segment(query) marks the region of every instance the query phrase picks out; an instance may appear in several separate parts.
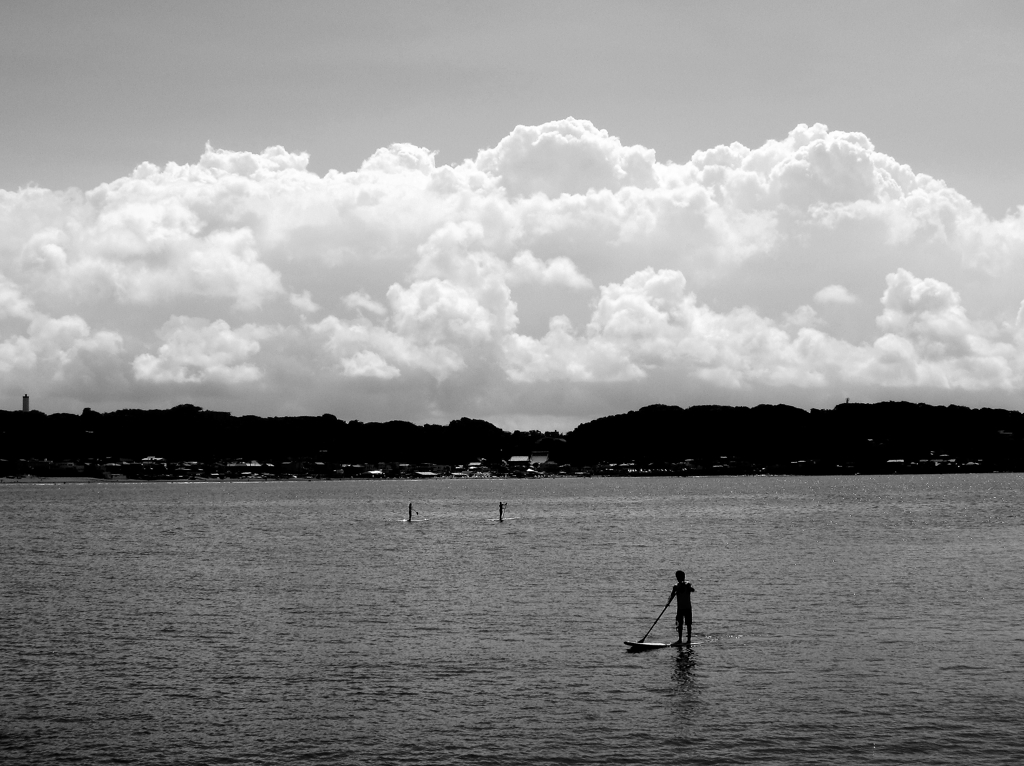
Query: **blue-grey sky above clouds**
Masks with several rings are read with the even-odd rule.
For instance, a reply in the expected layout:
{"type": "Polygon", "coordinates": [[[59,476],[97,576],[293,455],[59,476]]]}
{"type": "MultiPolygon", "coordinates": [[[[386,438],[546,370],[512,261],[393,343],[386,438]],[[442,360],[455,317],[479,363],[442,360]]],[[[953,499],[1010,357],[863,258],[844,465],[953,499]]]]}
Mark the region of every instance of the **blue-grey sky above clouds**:
{"type": "Polygon", "coordinates": [[[1024,151],[1024,111],[1017,92],[1024,79],[1024,9],[1017,3],[936,2],[786,3],[495,3],[25,2],[0,5],[0,326],[0,407],[15,408],[26,391],[45,412],[168,406],[185,401],[242,414],[334,414],[345,419],[439,422],[470,415],[510,427],[559,427],[655,402],[830,406],[845,398],[1024,407],[1024,151]]]}

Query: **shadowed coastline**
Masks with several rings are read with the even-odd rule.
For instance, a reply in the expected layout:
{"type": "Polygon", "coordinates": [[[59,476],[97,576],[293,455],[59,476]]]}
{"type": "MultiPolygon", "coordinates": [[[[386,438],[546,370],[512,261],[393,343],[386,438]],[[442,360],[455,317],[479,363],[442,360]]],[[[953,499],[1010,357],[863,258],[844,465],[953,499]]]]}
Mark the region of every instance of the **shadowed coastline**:
{"type": "Polygon", "coordinates": [[[485,421],[463,418],[444,425],[418,425],[401,421],[374,423],[341,420],[329,413],[318,417],[275,417],[237,416],[184,404],[165,410],[121,410],[103,414],[87,408],[82,414],[0,411],[0,477],[75,476],[103,479],[348,478],[402,478],[591,475],[705,475],[987,472],[1024,470],[1024,413],[1004,410],[887,402],[874,404],[841,404],[830,410],[773,405],[750,407],[654,405],[584,423],[568,433],[529,431],[507,432],[485,421]]]}

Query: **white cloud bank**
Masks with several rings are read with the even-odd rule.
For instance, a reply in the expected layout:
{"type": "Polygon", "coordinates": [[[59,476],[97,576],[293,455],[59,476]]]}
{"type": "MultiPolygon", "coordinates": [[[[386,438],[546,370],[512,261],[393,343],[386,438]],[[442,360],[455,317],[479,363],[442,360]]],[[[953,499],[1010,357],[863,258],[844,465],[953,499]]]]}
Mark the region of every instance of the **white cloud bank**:
{"type": "Polygon", "coordinates": [[[698,152],[686,164],[658,163],[652,149],[626,145],[584,120],[569,119],[516,130],[496,145],[455,166],[437,166],[431,151],[406,144],[380,149],[355,172],[310,173],[306,156],[275,147],[258,154],[210,148],[193,165],[139,166],[133,174],[88,191],[0,190],[0,396],[10,410],[29,392],[35,406],[49,411],[194,404],[263,415],[332,412],[345,419],[435,421],[470,415],[508,426],[531,422],[564,425],[649,403],[786,403],[828,407],[846,396],[1024,407],[1024,209],[995,221],[950,187],[877,151],[865,135],[805,125],[754,150],[735,144],[698,152]]]}

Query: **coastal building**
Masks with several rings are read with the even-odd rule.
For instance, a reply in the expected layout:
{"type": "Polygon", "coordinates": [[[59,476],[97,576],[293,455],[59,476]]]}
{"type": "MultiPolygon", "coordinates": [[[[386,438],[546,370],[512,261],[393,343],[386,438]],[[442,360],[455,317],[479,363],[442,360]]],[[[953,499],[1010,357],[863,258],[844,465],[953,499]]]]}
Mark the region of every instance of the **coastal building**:
{"type": "Polygon", "coordinates": [[[22,412],[30,412],[29,395],[24,393],[22,403],[22,412]]]}

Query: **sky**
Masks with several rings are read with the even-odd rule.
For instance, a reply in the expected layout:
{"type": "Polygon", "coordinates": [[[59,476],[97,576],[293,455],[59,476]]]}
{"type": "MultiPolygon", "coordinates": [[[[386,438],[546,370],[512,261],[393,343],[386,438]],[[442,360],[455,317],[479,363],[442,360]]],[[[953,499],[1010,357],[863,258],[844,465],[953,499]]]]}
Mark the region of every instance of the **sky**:
{"type": "Polygon", "coordinates": [[[180,403],[261,416],[333,414],[344,420],[433,422],[472,416],[509,428],[569,429],[582,422],[656,403],[829,407],[848,399],[1024,408],[1024,107],[1024,5],[1011,2],[378,2],[15,2],[0,4],[0,409],[19,409],[23,393],[43,412],[169,407],[180,403]]]}

